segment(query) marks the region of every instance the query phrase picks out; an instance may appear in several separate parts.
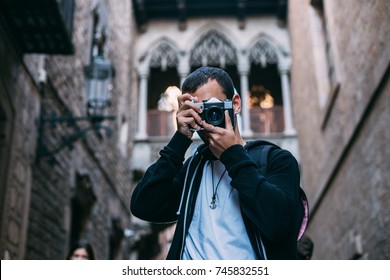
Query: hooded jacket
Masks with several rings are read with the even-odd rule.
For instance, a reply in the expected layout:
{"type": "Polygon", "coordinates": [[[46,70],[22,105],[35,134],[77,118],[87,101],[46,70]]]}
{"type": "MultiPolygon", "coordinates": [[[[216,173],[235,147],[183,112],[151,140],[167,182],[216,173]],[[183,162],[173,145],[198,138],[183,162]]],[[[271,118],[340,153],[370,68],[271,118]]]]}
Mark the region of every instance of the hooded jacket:
{"type": "MultiPolygon", "coordinates": [[[[266,141],[253,141],[245,145],[233,145],[222,153],[220,160],[225,166],[231,179],[231,186],[237,189],[239,196],[241,212],[252,247],[258,259],[297,259],[297,241],[305,211],[300,199],[300,176],[297,162],[291,153],[276,146],[269,154],[267,170],[265,177],[261,174],[255,160],[250,157],[250,150],[259,145],[263,145],[266,141]]],[[[185,153],[193,141],[177,131],[170,141],[160,152],[160,158],[148,168],[145,174],[136,187],[133,192],[130,205],[132,213],[139,218],[154,223],[177,223],[172,243],[168,254],[167,259],[181,259],[186,237],[192,218],[201,180],[204,165],[209,160],[216,160],[209,150],[208,146],[204,144],[198,147],[197,151],[185,161],[185,153]]]]}

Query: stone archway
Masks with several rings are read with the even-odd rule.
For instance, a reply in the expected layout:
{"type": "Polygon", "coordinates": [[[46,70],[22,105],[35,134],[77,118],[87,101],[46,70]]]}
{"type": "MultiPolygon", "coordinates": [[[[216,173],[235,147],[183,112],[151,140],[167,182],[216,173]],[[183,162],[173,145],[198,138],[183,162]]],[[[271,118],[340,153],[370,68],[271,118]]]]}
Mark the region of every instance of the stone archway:
{"type": "Polygon", "coordinates": [[[214,29],[210,29],[201,35],[199,38],[189,51],[189,61],[191,72],[201,66],[210,66],[219,67],[225,70],[231,77],[235,86],[238,88],[240,87],[240,80],[238,74],[237,66],[238,62],[237,49],[230,39],[221,31],[214,29]]]}
{"type": "Polygon", "coordinates": [[[249,99],[250,125],[251,130],[255,133],[269,134],[274,133],[282,133],[284,129],[283,106],[283,102],[281,86],[278,70],[278,65],[279,57],[275,48],[264,37],[260,37],[252,46],[248,51],[248,58],[250,66],[250,73],[248,77],[249,82],[248,95],[249,99]]]}
{"type": "Polygon", "coordinates": [[[245,86],[241,91],[247,93],[249,108],[247,108],[247,118],[245,122],[247,130],[251,133],[283,133],[288,136],[296,133],[293,125],[289,78],[289,73],[291,65],[291,59],[289,54],[281,45],[274,41],[272,37],[266,34],[260,34],[247,49],[245,53],[244,64],[242,74],[245,81],[245,86]],[[267,105],[262,106],[261,103],[267,99],[267,105]],[[257,103],[256,107],[253,103],[257,103]]]}
{"type": "Polygon", "coordinates": [[[141,57],[142,62],[139,68],[140,83],[139,94],[138,129],[137,138],[145,138],[149,136],[166,136],[172,132],[172,112],[164,111],[158,109],[158,104],[161,97],[166,91],[168,87],[173,85],[179,87],[180,85],[180,78],[178,73],[179,55],[179,51],[173,42],[165,38],[161,38],[158,42],[154,42],[152,50],[141,57]]]}

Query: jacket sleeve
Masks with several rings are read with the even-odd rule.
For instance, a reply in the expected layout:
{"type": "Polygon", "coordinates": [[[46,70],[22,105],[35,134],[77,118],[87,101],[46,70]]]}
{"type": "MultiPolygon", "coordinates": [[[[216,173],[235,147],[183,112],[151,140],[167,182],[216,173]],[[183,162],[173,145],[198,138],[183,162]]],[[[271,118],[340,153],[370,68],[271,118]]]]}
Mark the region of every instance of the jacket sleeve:
{"type": "Polygon", "coordinates": [[[241,207],[243,211],[265,236],[272,241],[277,241],[283,239],[294,227],[295,215],[298,215],[298,209],[300,178],[299,168],[296,160],[290,152],[282,149],[274,149],[270,154],[266,176],[261,175],[256,164],[250,157],[242,145],[234,145],[225,151],[221,156],[221,160],[227,168],[230,177],[232,178],[231,185],[238,190],[239,194],[241,207]]]}
{"type": "Polygon", "coordinates": [[[173,222],[177,220],[177,211],[183,186],[185,168],[183,168],[184,156],[186,151],[193,141],[179,132],[176,132],[168,144],[160,152],[160,158],[154,164],[149,167],[143,177],[133,191],[130,203],[131,212],[138,218],[151,222],[162,223],[173,222]]]}

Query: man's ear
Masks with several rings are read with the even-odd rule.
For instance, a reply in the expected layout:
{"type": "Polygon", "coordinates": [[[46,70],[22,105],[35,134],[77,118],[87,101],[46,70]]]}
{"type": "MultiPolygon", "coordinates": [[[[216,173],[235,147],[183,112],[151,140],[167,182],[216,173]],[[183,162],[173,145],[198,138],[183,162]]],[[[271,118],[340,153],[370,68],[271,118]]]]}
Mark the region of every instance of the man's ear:
{"type": "Polygon", "coordinates": [[[238,93],[235,93],[233,96],[232,101],[234,110],[234,114],[237,114],[241,112],[241,99],[238,93]]]}

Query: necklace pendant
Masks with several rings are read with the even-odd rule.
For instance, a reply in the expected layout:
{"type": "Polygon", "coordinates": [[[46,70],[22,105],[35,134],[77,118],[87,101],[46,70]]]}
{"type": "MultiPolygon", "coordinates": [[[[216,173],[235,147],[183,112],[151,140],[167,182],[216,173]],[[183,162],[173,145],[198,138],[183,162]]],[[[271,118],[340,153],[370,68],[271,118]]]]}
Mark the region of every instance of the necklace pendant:
{"type": "Polygon", "coordinates": [[[209,207],[213,210],[216,209],[217,206],[216,203],[215,199],[213,199],[209,207]]]}

